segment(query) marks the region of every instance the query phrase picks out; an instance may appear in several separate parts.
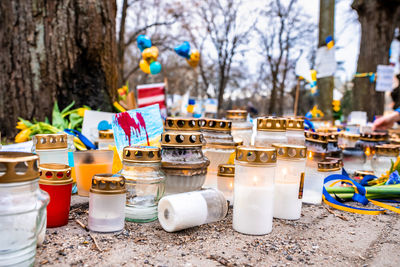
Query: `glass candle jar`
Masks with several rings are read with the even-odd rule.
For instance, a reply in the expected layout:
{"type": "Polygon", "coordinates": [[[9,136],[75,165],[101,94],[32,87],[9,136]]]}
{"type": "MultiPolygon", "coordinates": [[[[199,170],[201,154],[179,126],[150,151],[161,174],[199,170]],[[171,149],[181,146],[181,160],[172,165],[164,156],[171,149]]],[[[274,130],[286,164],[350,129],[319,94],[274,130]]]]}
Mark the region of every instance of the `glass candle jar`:
{"type": "Polygon", "coordinates": [[[41,164],[39,167],[39,171],[40,177],[39,182],[40,188],[48,193],[50,197],[50,201],[47,207],[47,227],[59,227],[68,224],[71,196],[72,189],[72,185],[73,181],[71,175],[71,169],[68,165],[51,163],[41,164]]]}
{"type": "Polygon", "coordinates": [[[98,174],[93,177],[89,197],[89,211],[88,226],[91,231],[100,232],[115,232],[123,230],[124,226],[125,216],[126,190],[124,177],[120,175],[104,174],[98,174]]]}
{"type": "Polygon", "coordinates": [[[166,176],[165,187],[165,194],[172,194],[193,191],[201,189],[206,177],[209,160],[203,155],[202,148],[204,142],[203,135],[199,132],[184,131],[178,132],[169,131],[163,133],[161,137],[162,155],[162,169],[166,176]]]}
{"type": "Polygon", "coordinates": [[[221,164],[223,165],[219,165],[218,170],[217,183],[217,187],[224,195],[225,197],[229,202],[231,206],[233,203],[233,193],[234,183],[235,165],[227,164],[221,164]]]}
{"type": "Polygon", "coordinates": [[[375,176],[380,177],[384,174],[385,174],[390,170],[391,166],[391,165],[395,163],[399,154],[399,147],[394,145],[379,145],[375,147],[375,151],[376,151],[372,159],[371,165],[375,176]]]}
{"type": "Polygon", "coordinates": [[[114,154],[112,150],[87,150],[85,151],[78,151],[74,152],[74,160],[76,176],[77,183],[78,195],[83,196],[89,196],[89,191],[91,187],[92,181],[92,177],[97,174],[102,173],[112,173],[113,156],[114,154]]]}
{"type": "Polygon", "coordinates": [[[286,131],[287,143],[290,144],[303,146],[305,145],[304,126],[304,120],[299,118],[290,118],[288,119],[287,120],[287,126],[286,131]]]}
{"type": "Polygon", "coordinates": [[[342,149],[343,159],[343,167],[349,175],[353,176],[354,175],[356,171],[362,170],[366,161],[366,156],[364,152],[361,148],[351,147],[346,147],[342,149]]]}
{"type": "Polygon", "coordinates": [[[324,162],[318,162],[318,168],[314,169],[309,169],[310,173],[308,173],[304,182],[303,203],[316,204],[318,205],[321,204],[323,188],[324,186],[324,179],[328,176],[334,174],[341,174],[339,162],[328,161],[324,162]]]}
{"type": "Polygon", "coordinates": [[[39,174],[37,165],[38,161],[38,156],[30,153],[16,152],[0,152],[0,253],[0,265],[5,266],[33,266],[35,258],[37,244],[41,244],[44,239],[46,227],[46,206],[49,200],[48,194],[40,190],[38,182],[39,174]]]}
{"type": "Polygon", "coordinates": [[[226,120],[210,119],[206,118],[201,121],[202,125],[201,129],[203,134],[206,141],[206,144],[203,150],[206,157],[210,160],[210,164],[208,169],[208,173],[216,175],[218,171],[218,167],[220,164],[224,164],[228,163],[230,157],[235,151],[235,143],[231,134],[231,129],[232,125],[231,121],[226,120]]]}
{"type": "Polygon", "coordinates": [[[125,147],[123,151],[123,167],[120,173],[126,178],[127,198],[125,212],[125,219],[128,221],[138,222],[140,223],[153,221],[157,219],[157,207],[159,200],[163,197],[165,189],[165,176],[161,169],[161,153],[160,148],[156,147],[136,146],[125,147]]]}
{"type": "Polygon", "coordinates": [[[226,216],[228,209],[227,202],[223,194],[219,191],[215,189],[207,189],[205,190],[195,191],[166,196],[161,199],[158,206],[158,215],[159,221],[164,230],[168,232],[173,232],[204,224],[215,222],[221,220],[226,216]]]}
{"type": "Polygon", "coordinates": [[[245,234],[256,235],[262,235],[270,233],[272,230],[274,191],[274,184],[276,164],[276,151],[274,148],[254,147],[246,147],[242,146],[237,148],[235,167],[234,190],[233,217],[233,229],[238,232],[245,234]]]}
{"type": "Polygon", "coordinates": [[[373,132],[375,133],[362,133],[360,134],[360,138],[356,143],[356,148],[362,149],[364,151],[366,158],[363,170],[367,171],[371,171],[372,169],[371,163],[373,155],[375,154],[375,147],[378,145],[386,144],[387,142],[387,134],[383,133],[379,133],[373,132]]]}
{"type": "Polygon", "coordinates": [[[241,141],[243,141],[243,144],[247,146],[251,145],[251,141],[253,132],[253,125],[251,122],[247,121],[247,118],[248,114],[246,110],[228,110],[227,113],[226,118],[231,121],[232,121],[232,126],[231,133],[233,137],[236,142],[241,141]]]}
{"type": "Polygon", "coordinates": [[[338,133],[330,133],[328,134],[327,135],[327,139],[328,143],[327,148],[328,151],[327,152],[330,156],[331,157],[338,159],[342,159],[342,150],[339,148],[338,143],[338,133]]]}
{"type": "Polygon", "coordinates": [[[166,131],[200,131],[200,120],[198,119],[193,118],[173,117],[167,117],[165,121],[165,123],[164,127],[166,131]]]}
{"type": "Polygon", "coordinates": [[[328,152],[328,138],[327,134],[323,133],[319,133],[307,131],[303,134],[305,135],[307,151],[310,151],[319,153],[323,153],[327,154],[328,152]]]}
{"type": "Polygon", "coordinates": [[[108,150],[110,149],[109,146],[115,146],[114,136],[113,134],[113,130],[100,130],[99,132],[98,145],[98,149],[101,150],[108,150]]]}
{"type": "Polygon", "coordinates": [[[57,134],[38,134],[33,137],[33,152],[39,155],[40,164],[49,163],[56,163],[68,165],[68,139],[66,133],[59,133],[57,134]]]}
{"type": "Polygon", "coordinates": [[[272,147],[272,144],[276,143],[287,144],[286,130],[286,126],[287,122],[286,118],[270,117],[263,117],[257,119],[257,133],[255,139],[255,146],[264,147],[272,147]]]}
{"type": "Polygon", "coordinates": [[[277,144],[273,146],[277,149],[277,163],[275,180],[274,205],[274,218],[293,220],[300,219],[301,213],[303,188],[306,157],[306,147],[304,146],[277,144]]]}
{"type": "Polygon", "coordinates": [[[359,134],[354,134],[347,132],[340,132],[338,138],[338,145],[342,150],[346,148],[353,148],[356,146],[356,142],[359,140],[360,136],[359,134]]]}

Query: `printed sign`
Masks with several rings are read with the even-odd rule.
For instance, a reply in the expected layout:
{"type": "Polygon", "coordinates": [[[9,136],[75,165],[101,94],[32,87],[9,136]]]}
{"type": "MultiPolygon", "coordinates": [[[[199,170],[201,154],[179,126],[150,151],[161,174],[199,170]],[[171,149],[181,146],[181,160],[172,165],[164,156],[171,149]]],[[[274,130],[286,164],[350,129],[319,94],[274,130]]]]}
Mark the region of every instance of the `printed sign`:
{"type": "Polygon", "coordinates": [[[393,87],[394,67],[395,66],[385,65],[379,65],[378,64],[377,69],[376,92],[377,91],[392,91],[393,87]]]}

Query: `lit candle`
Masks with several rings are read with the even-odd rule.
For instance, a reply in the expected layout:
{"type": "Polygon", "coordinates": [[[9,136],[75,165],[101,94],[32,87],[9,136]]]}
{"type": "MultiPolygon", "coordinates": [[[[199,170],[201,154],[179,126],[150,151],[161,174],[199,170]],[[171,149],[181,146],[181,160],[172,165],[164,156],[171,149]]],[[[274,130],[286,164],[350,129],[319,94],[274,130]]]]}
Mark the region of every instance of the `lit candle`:
{"type": "Polygon", "coordinates": [[[218,166],[218,171],[217,182],[218,190],[219,190],[224,194],[225,198],[229,201],[232,206],[233,202],[233,193],[234,183],[235,165],[223,164],[218,166]]]}
{"type": "Polygon", "coordinates": [[[158,207],[158,215],[159,221],[164,230],[168,232],[173,232],[204,224],[218,221],[222,219],[226,216],[228,208],[227,206],[227,202],[223,194],[219,191],[215,189],[208,189],[204,190],[190,192],[166,196],[160,200],[158,207]]]}
{"type": "Polygon", "coordinates": [[[299,219],[301,215],[302,199],[302,192],[304,177],[306,154],[306,147],[304,146],[278,144],[273,146],[277,149],[277,163],[275,184],[274,213],[274,217],[282,219],[295,220],[299,219]]]}
{"type": "Polygon", "coordinates": [[[257,134],[255,138],[255,146],[271,147],[275,143],[287,143],[286,130],[287,120],[286,118],[272,117],[261,117],[257,119],[257,134]]]}
{"type": "Polygon", "coordinates": [[[262,235],[270,233],[272,229],[274,190],[274,183],[276,160],[276,151],[274,148],[256,147],[246,147],[242,146],[237,148],[235,167],[234,190],[233,229],[241,233],[255,235],[262,235]]]}

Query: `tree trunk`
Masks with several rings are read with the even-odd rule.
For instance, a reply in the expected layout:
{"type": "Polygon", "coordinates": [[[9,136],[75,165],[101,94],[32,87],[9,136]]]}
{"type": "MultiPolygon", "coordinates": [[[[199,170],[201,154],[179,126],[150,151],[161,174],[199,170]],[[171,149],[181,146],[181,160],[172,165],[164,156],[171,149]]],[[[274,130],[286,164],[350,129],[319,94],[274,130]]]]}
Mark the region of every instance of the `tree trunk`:
{"type": "MultiPolygon", "coordinates": [[[[389,49],[394,36],[394,32],[397,24],[400,13],[400,1],[396,0],[378,1],[380,0],[354,0],[351,7],[356,10],[358,14],[361,27],[361,36],[360,49],[358,61],[357,72],[361,73],[370,72],[376,72],[377,65],[381,64],[386,65],[389,63],[389,49]]],[[[371,83],[368,78],[355,78],[353,93],[354,107],[355,110],[367,111],[369,120],[372,120],[374,115],[383,114],[384,104],[384,93],[375,91],[375,83],[371,83]]]]}
{"type": "Polygon", "coordinates": [[[87,0],[61,0],[53,1],[38,0],[34,1],[0,1],[0,127],[2,134],[11,137],[16,133],[15,125],[19,117],[41,120],[51,116],[54,101],[58,100],[61,109],[74,100],[77,106],[87,105],[93,108],[108,111],[112,110],[112,101],[115,100],[117,79],[115,27],[116,4],[114,0],[91,1],[87,0]]]}

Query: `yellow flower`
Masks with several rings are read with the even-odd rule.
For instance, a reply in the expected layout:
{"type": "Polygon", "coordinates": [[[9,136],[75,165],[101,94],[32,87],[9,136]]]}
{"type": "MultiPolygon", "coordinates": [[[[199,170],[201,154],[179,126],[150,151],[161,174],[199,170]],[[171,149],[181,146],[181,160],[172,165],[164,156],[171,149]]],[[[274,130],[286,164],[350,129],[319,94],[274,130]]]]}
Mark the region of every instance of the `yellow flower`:
{"type": "Polygon", "coordinates": [[[25,128],[27,129],[24,129],[17,134],[15,138],[15,142],[18,143],[24,142],[29,140],[29,135],[30,137],[31,132],[30,128],[25,128]]]}
{"type": "Polygon", "coordinates": [[[18,121],[16,128],[17,129],[23,130],[28,128],[22,121],[18,121]]]}
{"type": "Polygon", "coordinates": [[[86,108],[78,108],[77,110],[77,114],[82,117],[84,116],[86,110],[89,110],[86,108]]]}

